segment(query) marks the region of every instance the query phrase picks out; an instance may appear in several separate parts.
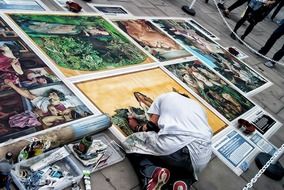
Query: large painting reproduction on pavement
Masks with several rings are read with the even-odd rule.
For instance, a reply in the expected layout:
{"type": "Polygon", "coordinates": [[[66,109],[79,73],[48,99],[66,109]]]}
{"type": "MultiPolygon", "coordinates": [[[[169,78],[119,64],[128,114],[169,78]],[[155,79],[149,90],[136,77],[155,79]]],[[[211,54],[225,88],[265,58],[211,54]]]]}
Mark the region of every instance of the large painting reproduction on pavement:
{"type": "MultiPolygon", "coordinates": [[[[113,124],[119,127],[126,137],[134,132],[128,127],[127,116],[130,114],[135,114],[139,115],[141,125],[147,119],[148,115],[145,113],[155,98],[164,93],[172,91],[178,91],[179,93],[186,94],[191,98],[196,99],[190,94],[184,88],[171,78],[163,71],[158,68],[149,70],[105,78],[77,83],[76,85],[99,109],[103,112],[110,114],[112,117],[113,124]]],[[[203,108],[207,111],[209,123],[214,133],[218,132],[227,126],[225,122],[221,120],[218,116],[203,105],[203,108]]]]}
{"type": "Polygon", "coordinates": [[[178,44],[172,39],[151,23],[149,21],[142,19],[120,19],[122,20],[113,19],[112,21],[116,23],[119,27],[131,37],[145,49],[160,61],[164,61],[191,56],[191,54],[178,44]]]}
{"type": "Polygon", "coordinates": [[[131,42],[108,22],[100,16],[49,15],[37,14],[12,14],[10,16],[19,26],[53,61],[66,76],[75,76],[101,70],[106,70],[133,65],[152,62],[152,60],[140,49],[131,42]]]}
{"type": "Polygon", "coordinates": [[[8,26],[4,20],[0,19],[0,26],[1,30],[0,35],[0,117],[0,143],[9,139],[13,139],[52,127],[56,126],[88,116],[92,114],[91,112],[74,94],[27,45],[14,31],[11,27],[8,26]]]}
{"type": "Polygon", "coordinates": [[[182,81],[196,93],[227,119],[231,121],[235,119],[240,116],[254,107],[254,104],[230,85],[222,79],[215,73],[198,60],[194,60],[196,61],[191,61],[169,65],[165,66],[169,71],[182,81]]]}
{"type": "Polygon", "coordinates": [[[200,32],[190,24],[184,20],[169,20],[157,19],[152,21],[185,47],[194,55],[201,60],[208,66],[212,68],[222,76],[224,77],[238,88],[245,93],[252,93],[265,85],[269,82],[255,71],[245,64],[233,56],[227,51],[215,42],[205,35],[200,32]]]}

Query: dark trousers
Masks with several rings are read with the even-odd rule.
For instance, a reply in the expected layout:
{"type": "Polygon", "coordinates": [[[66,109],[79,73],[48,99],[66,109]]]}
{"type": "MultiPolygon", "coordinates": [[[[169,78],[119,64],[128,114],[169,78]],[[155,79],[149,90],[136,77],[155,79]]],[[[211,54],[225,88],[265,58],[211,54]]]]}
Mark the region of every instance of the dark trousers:
{"type": "Polygon", "coordinates": [[[229,12],[230,12],[240,6],[249,1],[250,0],[238,0],[229,7],[228,8],[229,12]]]}
{"type": "Polygon", "coordinates": [[[277,7],[273,13],[271,17],[272,21],[278,13],[284,5],[284,1],[282,0],[280,0],[280,1],[277,7]]]}
{"type": "MultiPolygon", "coordinates": [[[[284,23],[282,23],[272,34],[269,38],[264,46],[260,49],[259,53],[264,54],[262,55],[266,55],[278,39],[283,35],[284,35],[284,23]]],[[[278,61],[282,58],[284,53],[283,52],[284,44],[283,47],[275,54],[273,58],[274,60],[278,61]]]]}
{"type": "Polygon", "coordinates": [[[194,174],[194,170],[191,161],[190,155],[187,147],[185,147],[172,154],[165,156],[156,156],[140,154],[128,154],[127,156],[132,164],[139,178],[144,189],[147,185],[148,180],[151,179],[154,170],[158,167],[166,168],[170,170],[171,174],[170,180],[164,189],[172,189],[172,186],[175,181],[180,180],[184,181],[188,186],[188,187],[196,181],[194,174]]]}
{"type": "Polygon", "coordinates": [[[278,61],[284,56],[284,43],[282,47],[282,48],[274,54],[273,59],[273,60],[278,61]]]}
{"type": "MultiPolygon", "coordinates": [[[[234,32],[237,33],[237,30],[243,25],[246,20],[248,20],[250,15],[253,14],[253,9],[249,7],[248,7],[246,11],[244,16],[237,22],[235,28],[234,27],[234,32]]],[[[258,22],[254,21],[256,22],[250,22],[249,26],[247,28],[244,33],[241,37],[241,39],[243,39],[252,31],[254,27],[258,22]]]]}

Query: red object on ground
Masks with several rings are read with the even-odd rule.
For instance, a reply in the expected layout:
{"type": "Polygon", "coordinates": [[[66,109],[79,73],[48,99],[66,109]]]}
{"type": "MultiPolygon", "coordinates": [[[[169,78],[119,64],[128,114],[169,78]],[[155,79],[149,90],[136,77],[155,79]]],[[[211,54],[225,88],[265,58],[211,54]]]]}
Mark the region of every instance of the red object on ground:
{"type": "Polygon", "coordinates": [[[78,13],[79,12],[82,10],[82,7],[78,4],[74,2],[70,1],[67,1],[66,4],[69,10],[72,12],[78,13]]]}

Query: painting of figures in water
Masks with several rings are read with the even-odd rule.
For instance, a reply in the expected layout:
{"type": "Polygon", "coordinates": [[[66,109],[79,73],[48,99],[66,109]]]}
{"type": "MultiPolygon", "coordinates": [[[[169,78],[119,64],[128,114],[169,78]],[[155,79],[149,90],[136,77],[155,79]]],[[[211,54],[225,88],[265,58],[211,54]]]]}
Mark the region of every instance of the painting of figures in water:
{"type": "Polygon", "coordinates": [[[86,117],[92,114],[91,112],[75,95],[27,45],[14,31],[11,27],[6,24],[4,20],[0,19],[0,26],[2,29],[0,33],[0,119],[0,143],[10,139],[14,139],[23,136],[31,134],[42,130],[57,126],[86,117]]]}
{"type": "Polygon", "coordinates": [[[223,80],[211,70],[203,64],[199,60],[194,61],[179,63],[165,66],[169,71],[182,81],[196,93],[208,103],[227,119],[231,121],[235,119],[240,116],[254,107],[254,104],[231,86],[223,80]]]}
{"type": "MultiPolygon", "coordinates": [[[[112,121],[122,132],[126,137],[134,132],[129,127],[127,117],[130,114],[134,114],[139,115],[140,121],[141,123],[145,122],[148,116],[146,112],[154,99],[164,93],[174,91],[187,95],[193,99],[197,99],[188,92],[180,85],[163,71],[158,68],[149,70],[111,77],[100,79],[81,82],[76,84],[76,85],[102,112],[107,113],[112,116],[112,121]]],[[[208,116],[209,125],[212,127],[212,131],[216,134],[228,125],[214,113],[207,108],[200,102],[199,102],[205,110],[208,116]]]]}
{"type": "Polygon", "coordinates": [[[217,44],[208,37],[200,32],[195,28],[187,22],[183,20],[166,20],[158,19],[153,21],[154,23],[165,31],[171,36],[182,44],[194,55],[201,60],[208,66],[212,68],[219,73],[233,84],[243,92],[248,93],[254,91],[268,83],[268,81],[248,66],[236,58],[232,55],[226,50],[217,44]]]}
{"type": "Polygon", "coordinates": [[[66,76],[75,76],[101,70],[105,70],[139,64],[152,62],[152,60],[141,50],[132,43],[123,35],[118,31],[106,20],[99,16],[81,16],[28,14],[14,14],[9,15],[29,37],[33,39],[35,43],[46,53],[66,76]]]}
{"type": "Polygon", "coordinates": [[[192,55],[179,45],[173,40],[165,34],[159,29],[148,21],[143,19],[129,19],[125,20],[113,20],[118,26],[138,43],[146,50],[150,53],[160,61],[164,61],[191,56],[192,55]]]}

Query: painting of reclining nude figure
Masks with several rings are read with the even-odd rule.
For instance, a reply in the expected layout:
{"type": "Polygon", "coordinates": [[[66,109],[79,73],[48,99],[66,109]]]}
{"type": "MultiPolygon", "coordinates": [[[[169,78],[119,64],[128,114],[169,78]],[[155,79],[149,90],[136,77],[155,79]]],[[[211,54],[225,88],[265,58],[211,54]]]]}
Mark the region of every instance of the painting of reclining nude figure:
{"type": "MultiPolygon", "coordinates": [[[[139,123],[144,123],[148,117],[147,110],[155,98],[164,93],[170,92],[174,90],[182,94],[187,94],[190,98],[195,99],[195,97],[193,96],[163,71],[160,68],[154,69],[111,77],[77,83],[76,85],[99,109],[103,112],[107,113],[112,116],[112,123],[119,128],[124,136],[127,136],[133,133],[128,124],[128,116],[134,114],[139,118],[139,123]]],[[[223,121],[217,115],[207,108],[200,102],[199,102],[205,110],[207,112],[209,124],[212,128],[213,133],[217,133],[226,127],[228,125],[223,121]]]]}
{"type": "Polygon", "coordinates": [[[20,137],[48,128],[81,118],[85,117],[91,114],[90,110],[77,98],[29,47],[17,35],[3,20],[0,20],[0,28],[2,28],[0,35],[0,121],[0,142],[20,137]]]}
{"type": "Polygon", "coordinates": [[[165,31],[171,36],[185,46],[190,52],[216,71],[221,75],[227,79],[243,92],[248,93],[253,91],[265,85],[268,81],[248,66],[233,56],[226,50],[213,41],[208,37],[200,32],[187,22],[183,20],[165,20],[160,19],[156,20],[153,20],[154,23],[165,31]]]}
{"type": "Polygon", "coordinates": [[[10,16],[29,37],[44,51],[66,76],[73,76],[90,73],[95,71],[112,69],[122,67],[139,64],[154,62],[145,53],[131,42],[108,22],[100,16],[84,16],[52,15],[30,14],[12,14],[10,16]]]}
{"type": "Polygon", "coordinates": [[[195,61],[186,62],[164,66],[178,78],[182,81],[196,93],[214,108],[227,119],[231,121],[235,119],[254,107],[254,104],[222,79],[211,70],[199,61],[197,60],[195,61]]]}
{"type": "Polygon", "coordinates": [[[121,20],[113,19],[112,21],[114,22],[125,32],[137,42],[146,50],[150,53],[160,61],[165,61],[185,57],[191,56],[191,54],[169,37],[165,34],[159,29],[148,21],[143,19],[133,19],[121,20]]]}

